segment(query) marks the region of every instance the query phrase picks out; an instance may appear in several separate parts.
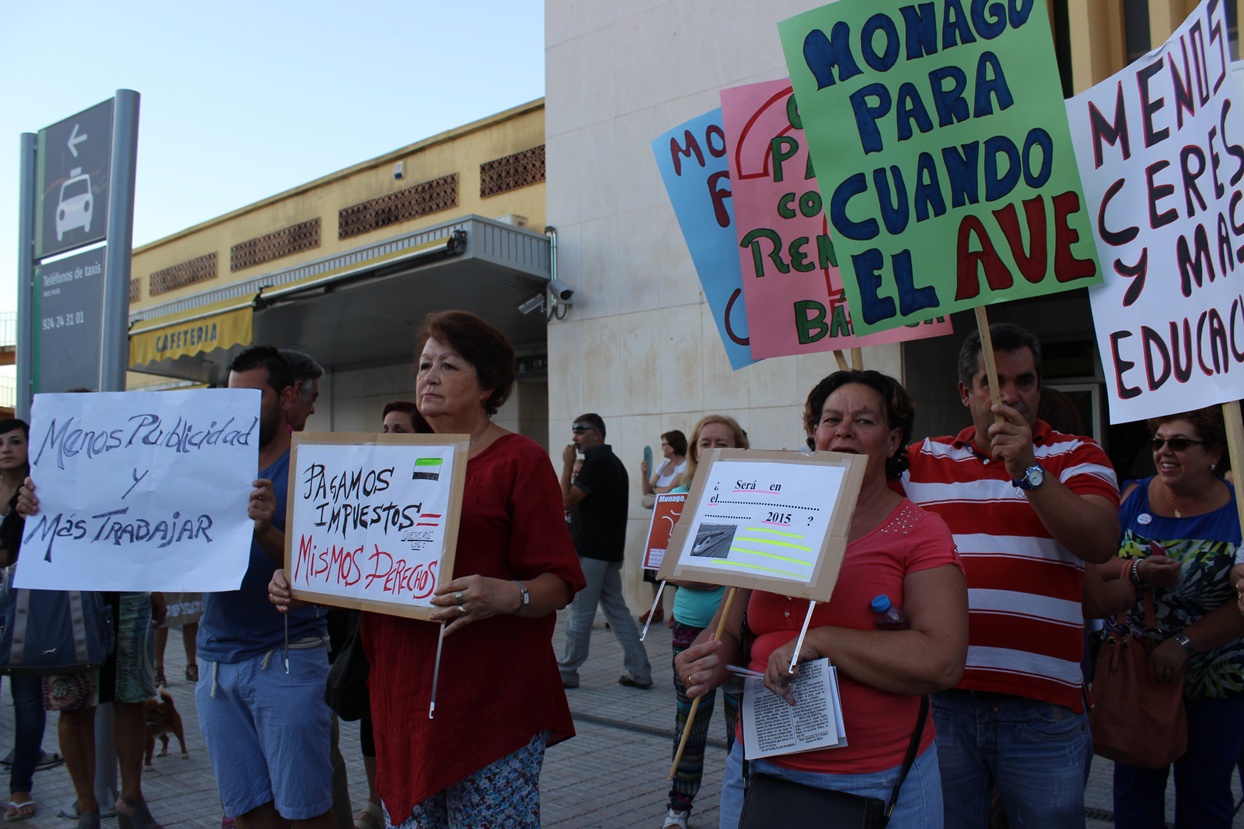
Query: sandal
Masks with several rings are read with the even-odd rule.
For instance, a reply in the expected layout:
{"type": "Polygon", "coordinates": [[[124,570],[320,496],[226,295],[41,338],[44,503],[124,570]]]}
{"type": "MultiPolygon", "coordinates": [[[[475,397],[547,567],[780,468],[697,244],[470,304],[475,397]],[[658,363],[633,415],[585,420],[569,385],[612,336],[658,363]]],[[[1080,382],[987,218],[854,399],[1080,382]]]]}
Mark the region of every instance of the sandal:
{"type": "Polygon", "coordinates": [[[37,809],[36,801],[32,798],[22,802],[11,800],[8,803],[8,808],[4,816],[4,822],[18,822],[27,820],[35,816],[37,809]]]}
{"type": "Polygon", "coordinates": [[[186,666],[185,671],[185,676],[188,682],[197,683],[199,680],[199,672],[197,663],[191,663],[186,666]]]}
{"type": "Polygon", "coordinates": [[[160,668],[156,668],[154,672],[154,683],[157,688],[163,688],[168,686],[163,668],[160,668]]]}
{"type": "Polygon", "coordinates": [[[133,801],[120,796],[116,803],[116,817],[119,829],[164,829],[161,825],[156,822],[149,810],[145,800],[133,801]],[[130,810],[127,815],[126,809],[130,810]]]}
{"type": "Polygon", "coordinates": [[[384,825],[383,815],[379,804],[369,801],[364,808],[353,820],[355,829],[383,829],[384,825]]]}

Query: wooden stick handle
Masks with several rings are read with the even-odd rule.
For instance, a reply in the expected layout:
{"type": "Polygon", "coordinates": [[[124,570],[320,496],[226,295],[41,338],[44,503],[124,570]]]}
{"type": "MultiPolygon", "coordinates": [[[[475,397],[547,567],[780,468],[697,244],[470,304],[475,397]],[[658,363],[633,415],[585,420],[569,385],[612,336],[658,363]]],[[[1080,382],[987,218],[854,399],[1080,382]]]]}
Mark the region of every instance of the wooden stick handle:
{"type": "MultiPolygon", "coordinates": [[[[1000,405],[1001,401],[996,363],[986,309],[984,305],[975,307],[975,315],[981,342],[983,360],[989,384],[991,401],[993,405],[1000,405]]],[[[1003,418],[999,415],[995,415],[994,422],[1002,422],[1003,418]]]]}
{"type": "Polygon", "coordinates": [[[1236,507],[1240,523],[1244,527],[1244,497],[1239,496],[1240,489],[1239,485],[1244,479],[1244,443],[1244,421],[1242,421],[1241,408],[1239,401],[1222,403],[1222,408],[1228,447],[1228,455],[1237,487],[1236,507]]]}
{"type": "MultiPolygon", "coordinates": [[[[673,762],[668,779],[674,780],[692,728],[701,698],[697,697],[693,700],[679,744],[674,756],[673,762]]],[[[731,606],[738,588],[730,587],[727,591],[723,604],[719,622],[714,635],[714,640],[720,641],[723,632],[728,618],[731,606]]]]}

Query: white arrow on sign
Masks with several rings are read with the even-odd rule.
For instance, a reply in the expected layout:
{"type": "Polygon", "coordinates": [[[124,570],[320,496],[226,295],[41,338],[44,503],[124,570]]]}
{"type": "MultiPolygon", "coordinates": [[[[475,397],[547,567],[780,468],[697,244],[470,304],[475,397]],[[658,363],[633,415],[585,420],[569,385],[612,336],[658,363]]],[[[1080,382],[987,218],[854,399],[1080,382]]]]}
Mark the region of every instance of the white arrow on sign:
{"type": "Polygon", "coordinates": [[[78,129],[79,125],[75,123],[72,131],[67,143],[70,151],[75,158],[78,156],[76,145],[87,140],[88,136],[87,134],[78,135],[78,129]]]}

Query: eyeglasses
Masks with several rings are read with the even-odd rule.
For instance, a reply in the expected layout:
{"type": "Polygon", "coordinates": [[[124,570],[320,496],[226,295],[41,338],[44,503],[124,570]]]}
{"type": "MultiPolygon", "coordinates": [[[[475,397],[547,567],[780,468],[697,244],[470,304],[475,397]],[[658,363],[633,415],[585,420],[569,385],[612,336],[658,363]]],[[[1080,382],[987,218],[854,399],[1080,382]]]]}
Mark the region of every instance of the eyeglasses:
{"type": "Polygon", "coordinates": [[[1151,444],[1153,451],[1160,451],[1164,445],[1169,445],[1172,451],[1177,452],[1184,452],[1192,445],[1203,445],[1205,441],[1191,439],[1182,437],[1164,438],[1154,435],[1151,440],[1151,444]]]}
{"type": "Polygon", "coordinates": [[[595,427],[583,424],[577,424],[577,423],[572,426],[572,432],[577,433],[595,430],[595,427]]]}

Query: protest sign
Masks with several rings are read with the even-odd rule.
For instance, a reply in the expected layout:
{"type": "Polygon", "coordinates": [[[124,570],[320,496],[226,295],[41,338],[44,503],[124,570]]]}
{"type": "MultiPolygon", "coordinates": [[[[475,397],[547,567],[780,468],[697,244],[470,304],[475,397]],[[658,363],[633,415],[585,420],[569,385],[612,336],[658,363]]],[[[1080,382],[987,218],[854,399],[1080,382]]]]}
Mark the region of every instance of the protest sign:
{"type": "Polygon", "coordinates": [[[32,589],[205,592],[239,589],[249,562],[253,524],[246,511],[258,464],[260,393],[255,390],[214,389],[159,392],[36,394],[32,405],[29,459],[40,511],[26,520],[15,586],[32,589]]]}
{"type": "Polygon", "coordinates": [[[687,497],[687,493],[661,493],[656,496],[652,517],[644,548],[642,569],[659,570],[675,526],[678,522],[687,497]]]}
{"type": "Polygon", "coordinates": [[[726,135],[733,204],[751,352],[754,358],[826,352],[947,334],[953,330],[946,317],[859,337],[854,336],[832,241],[789,80],[784,79],[731,88],[721,91],[723,124],[726,135]]]}
{"type": "Polygon", "coordinates": [[[850,524],[867,462],[863,456],[825,452],[756,451],[715,449],[702,458],[690,493],[659,570],[659,579],[692,581],[763,590],[825,603],[830,599],[846,547],[850,524]]]}
{"type": "Polygon", "coordinates": [[[652,146],[661,175],[732,368],[736,370],[753,362],[748,346],[748,331],[736,245],[725,140],[719,108],[677,126],[653,141],[652,146]]]}
{"type": "Polygon", "coordinates": [[[296,599],[422,619],[436,609],[430,602],[439,583],[451,580],[469,443],[464,436],[357,433],[302,433],[294,436],[289,485],[290,518],[286,530],[285,569],[296,599]]]}
{"type": "Polygon", "coordinates": [[[1097,252],[1110,278],[1089,291],[1100,355],[1109,392],[1111,423],[1122,423],[1235,400],[1244,395],[1244,283],[1238,270],[1244,253],[1244,219],[1240,184],[1244,174],[1244,122],[1231,77],[1225,4],[1214,0],[1202,3],[1164,45],[1066,104],[1090,215],[1096,217],[1097,252]]]}
{"type": "Polygon", "coordinates": [[[940,0],[904,5],[861,0],[843,0],[779,23],[779,32],[843,274],[856,334],[868,333],[997,302],[1085,287],[1101,280],[1070,141],[1045,6],[1032,0],[940,0]]]}

